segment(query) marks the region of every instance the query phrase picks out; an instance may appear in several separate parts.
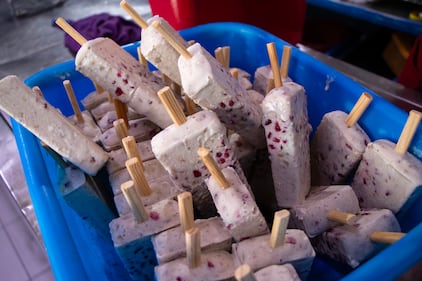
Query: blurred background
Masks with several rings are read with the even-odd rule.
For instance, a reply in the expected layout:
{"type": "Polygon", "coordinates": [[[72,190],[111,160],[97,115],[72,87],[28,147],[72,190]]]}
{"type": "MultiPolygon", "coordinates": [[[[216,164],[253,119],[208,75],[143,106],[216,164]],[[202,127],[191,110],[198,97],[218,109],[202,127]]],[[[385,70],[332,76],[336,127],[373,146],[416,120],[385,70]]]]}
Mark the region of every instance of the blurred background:
{"type": "MultiPolygon", "coordinates": [[[[422,108],[422,45],[419,49],[422,31],[422,0],[383,0],[375,1],[353,0],[294,0],[288,1],[266,0],[148,0],[130,0],[130,4],[146,19],[157,13],[164,17],[178,30],[204,23],[216,21],[237,21],[256,25],[276,35],[343,73],[406,110],[422,108]]],[[[76,23],[90,17],[104,13],[121,18],[120,24],[124,25],[129,18],[119,6],[120,0],[93,0],[87,1],[65,0],[0,0],[0,78],[13,73],[23,79],[44,68],[73,58],[73,54],[65,43],[63,32],[52,24],[58,15],[76,23]]],[[[2,249],[0,253],[0,274],[2,280],[20,281],[33,280],[54,280],[54,275],[50,267],[26,186],[8,115],[0,114],[0,146],[3,152],[0,160],[0,241],[2,249]]],[[[110,38],[116,36],[115,30],[110,30],[110,38]]],[[[417,280],[409,275],[402,280],[417,280]]],[[[133,36],[128,39],[134,41],[133,36]]]]}

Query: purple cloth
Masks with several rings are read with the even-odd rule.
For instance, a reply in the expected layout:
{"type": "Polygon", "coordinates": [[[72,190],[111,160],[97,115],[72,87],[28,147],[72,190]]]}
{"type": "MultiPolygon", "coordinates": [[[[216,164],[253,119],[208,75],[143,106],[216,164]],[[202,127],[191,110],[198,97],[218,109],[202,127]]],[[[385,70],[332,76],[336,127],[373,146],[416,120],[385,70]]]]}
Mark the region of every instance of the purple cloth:
{"type": "MultiPolygon", "coordinates": [[[[117,44],[122,45],[141,40],[141,29],[138,25],[119,16],[113,16],[107,13],[93,15],[76,21],[66,20],[72,26],[88,40],[94,39],[100,37],[107,37],[115,41],[117,44]]],[[[80,45],[68,35],[65,33],[64,44],[74,56],[80,48],[80,45]]]]}

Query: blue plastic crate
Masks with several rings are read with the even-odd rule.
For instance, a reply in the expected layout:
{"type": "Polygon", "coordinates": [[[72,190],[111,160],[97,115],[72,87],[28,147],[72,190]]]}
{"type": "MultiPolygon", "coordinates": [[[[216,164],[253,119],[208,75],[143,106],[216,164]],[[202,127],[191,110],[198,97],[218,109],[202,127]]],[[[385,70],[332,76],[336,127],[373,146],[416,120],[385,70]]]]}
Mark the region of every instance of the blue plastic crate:
{"type": "MultiPolygon", "coordinates": [[[[57,184],[61,173],[59,165],[41,148],[38,139],[13,120],[13,127],[30,193],[53,270],[57,280],[124,280],[128,278],[117,257],[112,254],[112,242],[100,236],[74,213],[66,204],[58,193],[57,184]]],[[[365,129],[372,140],[383,138],[396,142],[407,118],[408,114],[335,70],[293,48],[289,76],[305,87],[308,97],[308,111],[311,125],[316,128],[325,113],[337,109],[349,112],[364,90],[375,96],[373,102],[360,120],[361,126],[365,129]]],[[[422,200],[420,194],[415,193],[403,209],[398,215],[403,231],[410,232],[405,237],[353,271],[333,261],[319,257],[315,260],[309,280],[393,280],[422,259],[422,200]]],[[[214,23],[188,29],[181,32],[186,40],[195,40],[211,51],[220,46],[227,45],[231,46],[231,65],[244,69],[253,74],[256,68],[269,63],[266,47],[266,43],[275,42],[280,54],[286,42],[262,30],[249,25],[234,23],[214,23]]],[[[94,90],[93,83],[74,70],[74,62],[70,61],[43,70],[28,78],[25,82],[28,86],[39,86],[50,103],[59,108],[66,115],[73,113],[62,85],[62,81],[67,78],[71,81],[79,100],[94,90]]],[[[422,129],[420,126],[408,150],[422,160],[422,129]]],[[[134,56],[139,42],[124,47],[134,56]]]]}

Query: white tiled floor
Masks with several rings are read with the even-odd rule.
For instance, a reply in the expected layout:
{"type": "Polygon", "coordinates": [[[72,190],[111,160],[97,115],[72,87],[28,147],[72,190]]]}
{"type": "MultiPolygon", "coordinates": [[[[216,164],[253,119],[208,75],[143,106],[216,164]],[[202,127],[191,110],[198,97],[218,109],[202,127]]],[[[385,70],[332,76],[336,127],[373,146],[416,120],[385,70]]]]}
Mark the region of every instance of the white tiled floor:
{"type": "Polygon", "coordinates": [[[0,254],[0,279],[11,281],[48,281],[54,279],[46,253],[41,243],[31,227],[26,220],[4,183],[0,179],[0,245],[1,249],[0,254]]]}

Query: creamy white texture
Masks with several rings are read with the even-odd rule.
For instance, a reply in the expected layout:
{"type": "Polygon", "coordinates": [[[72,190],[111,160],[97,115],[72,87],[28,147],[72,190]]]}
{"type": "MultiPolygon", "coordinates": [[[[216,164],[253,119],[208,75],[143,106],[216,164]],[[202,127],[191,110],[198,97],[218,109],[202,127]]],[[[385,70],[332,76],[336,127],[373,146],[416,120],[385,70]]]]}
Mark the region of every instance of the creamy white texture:
{"type": "Polygon", "coordinates": [[[99,142],[101,135],[101,131],[91,116],[87,111],[82,111],[84,112],[81,112],[83,120],[83,122],[79,122],[77,119],[76,115],[73,115],[66,118],[75,126],[80,129],[81,132],[86,136],[90,138],[95,142],[99,142]]]}
{"type": "MultiPolygon", "coordinates": [[[[201,219],[195,220],[195,226],[199,228],[200,232],[200,237],[201,253],[225,250],[229,251],[231,249],[232,237],[229,232],[225,229],[223,221],[218,217],[213,217],[208,219],[201,219]]],[[[186,248],[185,235],[180,225],[176,227],[168,230],[156,235],[152,238],[152,241],[159,265],[172,260],[186,256],[186,248]]]]}
{"type": "Polygon", "coordinates": [[[95,107],[107,101],[108,99],[108,95],[105,91],[101,92],[93,91],[84,97],[81,101],[82,104],[86,110],[90,110],[95,107]]]}
{"type": "Polygon", "coordinates": [[[311,142],[311,163],[312,185],[318,186],[322,185],[345,184],[353,175],[361,159],[367,145],[370,141],[370,138],[358,124],[348,127],[345,121],[347,117],[346,113],[342,111],[332,111],[324,115],[322,120],[319,125],[311,142]]]}
{"type": "MultiPolygon", "coordinates": [[[[145,117],[140,119],[132,120],[128,121],[129,125],[128,130],[128,135],[134,137],[136,141],[144,141],[149,140],[162,129],[145,117]]],[[[107,130],[101,134],[100,139],[101,143],[106,151],[109,151],[121,148],[122,144],[121,140],[118,136],[114,127],[107,130]]]]}
{"type": "Polygon", "coordinates": [[[141,51],[145,58],[173,81],[180,85],[181,85],[181,80],[177,62],[180,55],[162,35],[152,25],[153,22],[159,22],[167,30],[171,32],[173,38],[178,41],[182,45],[186,47],[189,45],[172,26],[163,18],[158,16],[154,16],[148,20],[149,27],[142,29],[141,39],[141,51]]]}
{"type": "MultiPolygon", "coordinates": [[[[124,148],[119,149],[110,151],[109,154],[109,160],[107,164],[107,170],[110,175],[116,172],[126,168],[125,163],[128,159],[127,154],[124,148]]],[[[136,145],[139,153],[143,162],[154,159],[155,157],[152,151],[151,143],[150,139],[145,141],[137,142],[136,145]]]]}
{"type": "Polygon", "coordinates": [[[282,265],[271,265],[262,269],[258,271],[254,274],[257,281],[281,281],[279,280],[288,281],[300,281],[300,279],[296,271],[292,265],[290,264],[286,264],[282,265]]]}
{"type": "Polygon", "coordinates": [[[237,242],[244,239],[264,234],[268,232],[268,226],[255,201],[253,196],[247,187],[242,182],[234,169],[230,167],[227,167],[221,170],[223,174],[229,183],[230,187],[223,189],[219,185],[213,176],[207,179],[206,182],[218,212],[224,222],[226,228],[237,242]]]}
{"type": "MultiPolygon", "coordinates": [[[[150,180],[148,183],[152,191],[150,195],[146,196],[142,196],[142,201],[146,207],[147,206],[154,204],[162,200],[167,199],[175,198],[178,194],[182,192],[182,191],[178,186],[173,183],[169,176],[162,176],[162,177],[155,179],[150,180]]],[[[124,215],[131,212],[130,207],[123,194],[124,193],[119,193],[114,196],[114,201],[118,212],[120,216],[124,215]]]]}
{"type": "Polygon", "coordinates": [[[299,275],[304,281],[311,270],[313,261],[315,256],[315,252],[307,236],[302,230],[294,229],[287,229],[283,245],[275,248],[271,248],[269,243],[270,235],[264,235],[244,240],[240,242],[233,244],[232,248],[236,266],[243,264],[248,264],[254,272],[255,271],[271,265],[277,265],[289,263],[292,264],[299,275]]]}
{"type": "Polygon", "coordinates": [[[182,56],[179,57],[178,64],[181,76],[183,88],[188,96],[197,104],[206,109],[213,110],[227,127],[243,136],[249,142],[255,146],[261,148],[265,146],[264,133],[261,124],[261,118],[262,112],[260,107],[246,92],[241,86],[239,82],[219,62],[197,43],[187,48],[193,58],[187,59],[182,56]]]}
{"type": "MultiPolygon", "coordinates": [[[[268,85],[270,79],[274,79],[273,73],[270,65],[267,65],[259,67],[255,70],[254,76],[254,80],[252,88],[253,89],[259,92],[264,95],[268,94],[267,93],[268,85]]],[[[292,78],[286,77],[288,78],[282,78],[282,82],[284,83],[288,82],[292,82],[292,78]]]]}
{"type": "Polygon", "coordinates": [[[225,251],[216,251],[218,252],[203,253],[201,256],[201,262],[198,268],[189,269],[186,258],[177,259],[155,267],[156,281],[165,281],[167,280],[172,281],[176,280],[191,281],[207,281],[214,280],[212,281],[234,280],[233,277],[235,269],[232,255],[225,251]]]}
{"type": "Polygon", "coordinates": [[[395,213],[398,212],[418,186],[422,186],[422,162],[410,153],[401,154],[395,151],[395,144],[387,140],[376,140],[368,145],[353,179],[352,186],[363,208],[386,208],[391,210],[395,213]]]}
{"type": "Polygon", "coordinates": [[[180,223],[179,216],[178,205],[175,200],[166,199],[149,206],[145,206],[150,218],[146,221],[139,224],[131,212],[113,220],[109,223],[110,229],[111,237],[115,247],[120,247],[135,240],[144,238],[161,232],[176,226],[180,223]]]}
{"type": "Polygon", "coordinates": [[[311,179],[309,138],[311,127],[308,122],[307,103],[307,98],[304,88],[300,85],[293,82],[287,82],[281,87],[273,89],[264,99],[261,105],[263,112],[262,124],[265,130],[268,150],[271,163],[272,174],[277,202],[279,207],[291,207],[303,202],[311,187],[311,179]]]}
{"type": "MultiPolygon", "coordinates": [[[[117,112],[116,112],[113,107],[113,110],[107,112],[98,120],[97,121],[98,126],[103,132],[112,127],[113,127],[113,122],[117,120],[118,119],[117,112]]],[[[128,120],[142,119],[144,116],[135,112],[131,109],[130,108],[127,112],[127,116],[128,120]]]]}
{"type": "Polygon", "coordinates": [[[354,268],[358,266],[364,261],[370,258],[383,249],[384,246],[371,241],[369,237],[374,231],[389,232],[400,232],[401,230],[398,222],[393,213],[387,209],[367,209],[359,212],[356,222],[352,225],[344,225],[336,227],[324,233],[315,240],[315,250],[319,253],[330,257],[338,261],[345,263],[354,268]]]}
{"type": "Polygon", "coordinates": [[[309,195],[303,203],[295,206],[290,211],[290,218],[289,227],[303,229],[308,236],[312,238],[339,224],[339,223],[328,221],[327,216],[328,212],[332,210],[341,211],[347,213],[355,214],[360,211],[359,203],[355,194],[350,186],[346,185],[339,185],[335,186],[330,186],[314,187],[311,191],[309,195]]]}
{"type": "Polygon", "coordinates": [[[107,38],[98,38],[89,41],[82,46],[78,52],[75,59],[75,65],[77,70],[94,81],[116,98],[127,104],[138,113],[143,114],[160,127],[164,128],[172,122],[164,107],[156,94],[158,90],[165,86],[161,80],[149,72],[147,68],[139,63],[138,61],[113,41],[107,38]]]}
{"type": "MultiPolygon", "coordinates": [[[[156,159],[152,159],[147,161],[143,162],[144,169],[144,173],[145,177],[148,182],[163,177],[168,177],[169,175],[160,162],[156,159]]],[[[117,194],[121,193],[121,184],[131,179],[130,175],[127,169],[123,169],[109,176],[109,180],[113,191],[113,194],[117,195],[117,194]]]]}
{"type": "Polygon", "coordinates": [[[98,145],[88,137],[85,136],[78,128],[73,125],[57,110],[53,107],[43,98],[34,94],[18,77],[10,75],[0,80],[0,108],[12,117],[24,127],[30,131],[47,145],[67,160],[83,170],[90,175],[94,175],[104,166],[108,159],[108,154],[98,145]]]}

